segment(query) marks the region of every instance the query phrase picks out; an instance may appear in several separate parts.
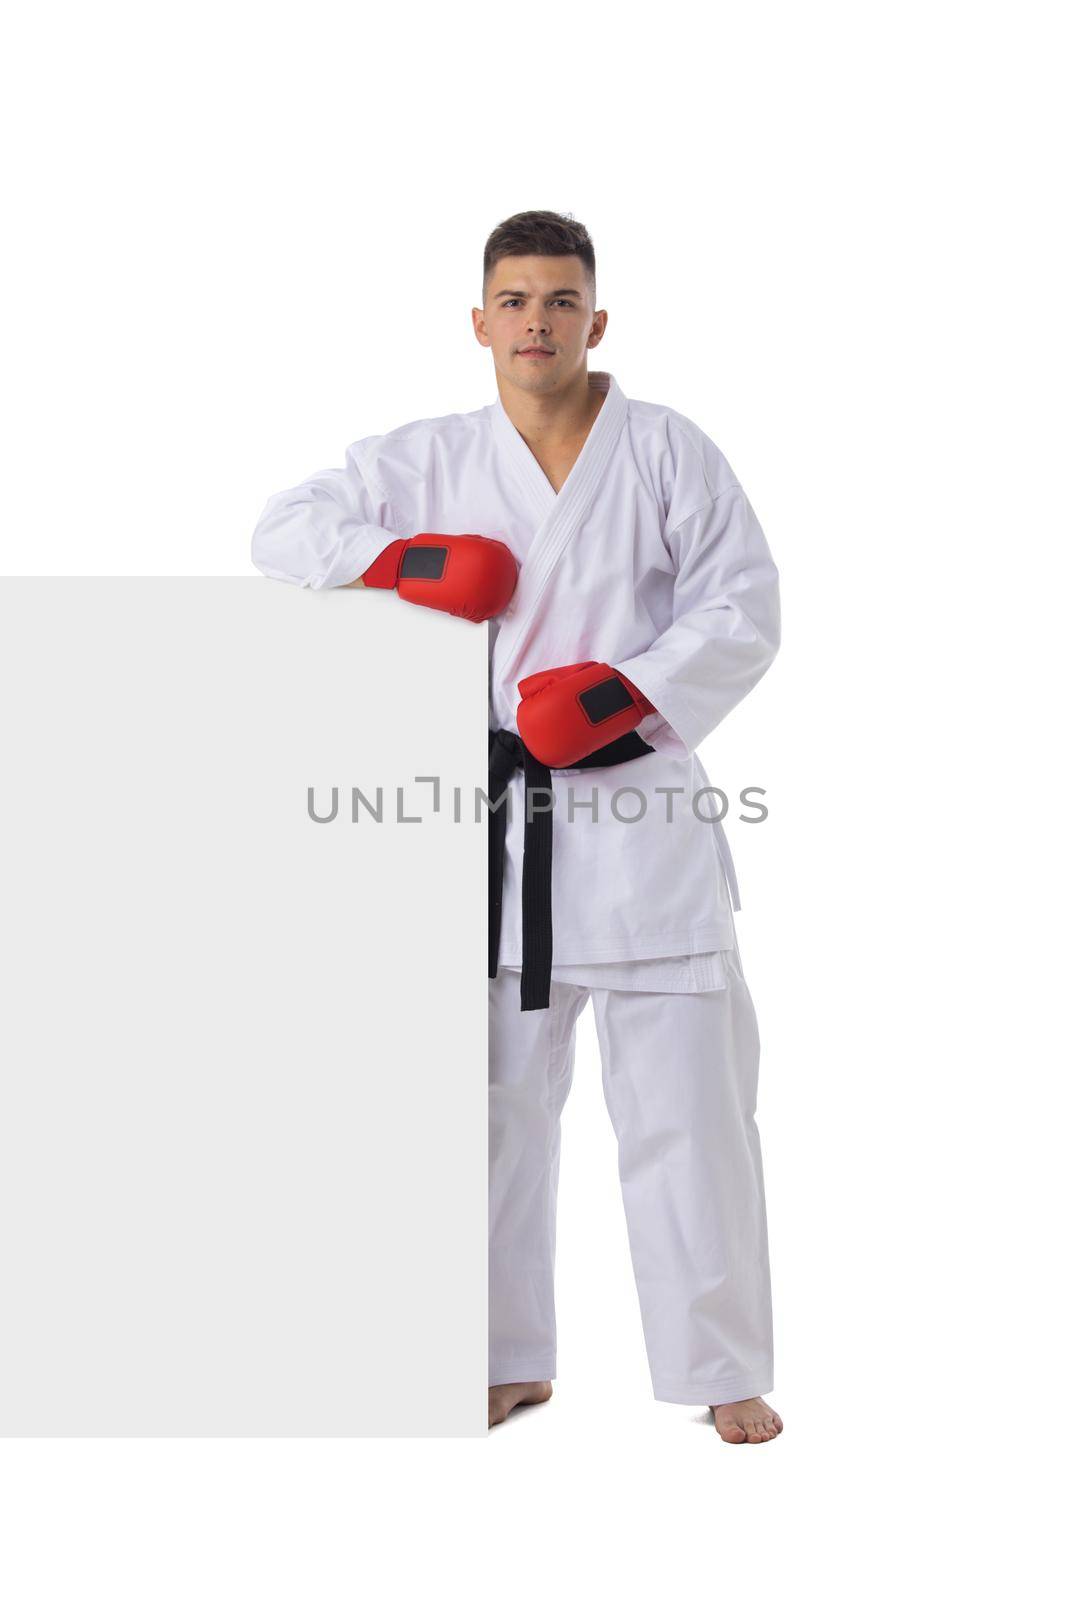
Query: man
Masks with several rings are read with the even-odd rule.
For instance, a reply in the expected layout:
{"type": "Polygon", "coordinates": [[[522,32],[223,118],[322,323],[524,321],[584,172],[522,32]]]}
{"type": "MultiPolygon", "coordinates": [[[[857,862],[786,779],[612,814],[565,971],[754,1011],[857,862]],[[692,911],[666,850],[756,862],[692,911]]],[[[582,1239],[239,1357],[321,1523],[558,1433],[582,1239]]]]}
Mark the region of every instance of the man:
{"type": "Polygon", "coordinates": [[[253,536],[253,561],[266,575],[311,587],[395,588],[402,599],[488,623],[490,651],[490,1197],[489,1425],[552,1394],[556,1352],[553,1283],[560,1114],[572,1079],[576,1017],[592,1001],[655,1398],[710,1407],[719,1434],[729,1442],[765,1442],[781,1432],[781,1419],[761,1396],[773,1386],[770,1288],[761,1152],[755,1116],[759,1039],[734,937],[736,885],[722,827],[711,816],[696,747],[765,672],[779,645],[777,574],[756,516],[720,450],[690,421],[667,406],[627,400],[611,374],[587,370],[587,354],[604,339],[608,313],[595,309],[595,256],[587,230],[571,218],[536,210],[501,222],[484,247],[483,306],[472,311],[474,336],[493,353],[499,400],[476,412],[423,420],[349,446],[345,464],[269,499],[253,536]]]}

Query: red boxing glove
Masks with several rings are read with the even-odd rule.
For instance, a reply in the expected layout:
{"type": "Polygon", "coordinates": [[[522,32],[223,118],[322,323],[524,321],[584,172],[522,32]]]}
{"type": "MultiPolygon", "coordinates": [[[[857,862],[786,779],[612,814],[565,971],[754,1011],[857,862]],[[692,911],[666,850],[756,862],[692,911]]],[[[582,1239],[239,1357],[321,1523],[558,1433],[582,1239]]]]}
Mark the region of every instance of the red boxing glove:
{"type": "Polygon", "coordinates": [[[539,672],[518,682],[521,699],[516,715],[519,735],[532,753],[548,767],[569,767],[632,729],[655,708],[635,686],[613,667],[595,661],[539,672]]]}
{"type": "Polygon", "coordinates": [[[394,540],[361,576],[366,588],[395,588],[402,599],[481,623],[504,609],[514,592],[519,567],[507,545],[498,540],[478,535],[444,535],[423,532],[411,538],[394,540]]]}

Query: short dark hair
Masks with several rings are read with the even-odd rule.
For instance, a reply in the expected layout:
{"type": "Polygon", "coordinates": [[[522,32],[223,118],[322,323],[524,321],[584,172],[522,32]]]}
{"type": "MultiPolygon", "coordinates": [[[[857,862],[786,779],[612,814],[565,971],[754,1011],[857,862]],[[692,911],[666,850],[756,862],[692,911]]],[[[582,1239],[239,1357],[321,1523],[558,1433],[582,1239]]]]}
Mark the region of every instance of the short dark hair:
{"type": "Polygon", "coordinates": [[[593,244],[587,229],[571,216],[545,210],[533,210],[518,213],[498,224],[487,239],[483,256],[483,303],[493,268],[500,259],[510,256],[577,256],[583,263],[590,279],[594,301],[596,268],[593,244]]]}

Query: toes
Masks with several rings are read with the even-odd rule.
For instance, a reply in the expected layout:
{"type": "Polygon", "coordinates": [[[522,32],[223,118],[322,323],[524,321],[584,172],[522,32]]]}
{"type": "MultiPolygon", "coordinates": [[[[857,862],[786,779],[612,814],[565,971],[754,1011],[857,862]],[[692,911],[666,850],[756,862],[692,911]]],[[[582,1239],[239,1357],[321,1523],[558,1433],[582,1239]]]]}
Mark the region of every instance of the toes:
{"type": "Polygon", "coordinates": [[[724,1417],[720,1419],[713,1407],[712,1413],[716,1428],[723,1440],[730,1443],[741,1443],[746,1442],[745,1430],[738,1421],[733,1418],[724,1417]]]}
{"type": "Polygon", "coordinates": [[[711,1406],[712,1416],[720,1436],[728,1443],[758,1443],[771,1441],[782,1431],[784,1425],[779,1415],[768,1407],[754,1415],[725,1415],[726,1406],[717,1409],[711,1406]]]}

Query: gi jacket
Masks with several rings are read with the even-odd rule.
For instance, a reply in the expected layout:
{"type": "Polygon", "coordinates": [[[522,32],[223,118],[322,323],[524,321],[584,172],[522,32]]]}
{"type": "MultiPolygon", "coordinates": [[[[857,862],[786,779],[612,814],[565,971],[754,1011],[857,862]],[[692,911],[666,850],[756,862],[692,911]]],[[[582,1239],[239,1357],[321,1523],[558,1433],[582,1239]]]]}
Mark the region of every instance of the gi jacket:
{"type": "MultiPolygon", "coordinates": [[[[722,452],[694,423],[670,407],[627,399],[610,373],[592,372],[588,381],[606,395],[579,456],[558,495],[499,401],[474,412],[421,420],[349,445],[345,462],[269,499],[253,534],[252,561],[267,576],[315,588],[345,584],[359,576],[394,538],[422,532],[483,534],[507,542],[522,565],[508,609],[490,621],[490,726],[515,729],[519,679],[545,668],[598,659],[623,671],[658,710],[636,729],[653,753],[614,768],[554,772],[552,896],[553,954],[558,963],[605,962],[687,954],[733,947],[736,886],[722,825],[707,820],[716,810],[696,748],[768,669],[779,644],[778,575],[758,519],[722,452]]],[[[522,773],[512,777],[499,961],[517,966],[522,960],[520,894],[524,815],[522,773]]]]}

